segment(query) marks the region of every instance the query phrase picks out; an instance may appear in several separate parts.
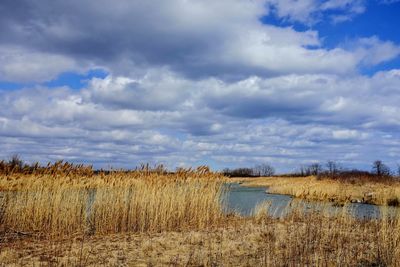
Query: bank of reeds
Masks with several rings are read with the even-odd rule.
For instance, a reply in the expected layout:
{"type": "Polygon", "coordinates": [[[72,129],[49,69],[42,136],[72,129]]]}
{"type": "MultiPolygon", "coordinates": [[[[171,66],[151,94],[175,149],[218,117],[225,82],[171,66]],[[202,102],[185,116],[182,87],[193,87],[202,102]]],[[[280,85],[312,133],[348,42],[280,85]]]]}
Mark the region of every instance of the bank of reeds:
{"type": "Polygon", "coordinates": [[[379,175],[370,172],[357,170],[340,170],[342,171],[330,172],[322,172],[316,176],[317,178],[323,180],[334,180],[339,181],[345,183],[361,185],[361,184],[374,183],[393,185],[400,184],[400,177],[395,176],[388,173],[379,175]]]}
{"type": "Polygon", "coordinates": [[[147,170],[139,170],[127,173],[121,172],[85,176],[73,174],[58,173],[41,175],[35,174],[17,174],[0,177],[1,199],[0,227],[3,232],[12,231],[50,235],[60,235],[80,233],[95,234],[93,233],[145,232],[149,231],[158,232],[167,230],[202,229],[219,223],[222,217],[221,209],[222,177],[218,174],[213,173],[204,167],[193,170],[181,170],[172,174],[163,174],[147,170]]]}
{"type": "Polygon", "coordinates": [[[278,218],[270,216],[265,212],[269,204],[259,206],[254,217],[226,219],[220,226],[207,229],[188,229],[181,231],[163,231],[159,233],[150,232],[87,236],[79,239],[45,240],[35,240],[23,239],[5,247],[0,253],[0,262],[17,265],[86,266],[138,266],[273,266],[400,266],[400,221],[398,216],[385,214],[387,208],[382,208],[382,217],[378,219],[357,219],[344,212],[333,216],[326,210],[311,212],[304,210],[303,205],[291,203],[290,212],[286,217],[278,218]]]}
{"type": "Polygon", "coordinates": [[[51,175],[80,175],[89,176],[93,175],[95,171],[93,169],[91,165],[77,164],[66,162],[62,160],[52,163],[49,162],[47,165],[43,166],[36,162],[30,165],[25,163],[17,156],[13,156],[11,160],[7,161],[1,160],[0,163],[0,175],[4,175],[7,176],[15,174],[20,174],[51,175]]]}
{"type": "Polygon", "coordinates": [[[259,240],[260,264],[266,266],[400,266],[400,215],[383,206],[380,211],[380,218],[361,219],[350,215],[344,208],[342,213],[333,215],[329,209],[310,212],[304,209],[300,202],[294,201],[291,208],[291,213],[283,219],[273,219],[265,213],[267,206],[260,206],[255,215],[254,219],[262,229],[259,240]]]}
{"type": "MultiPolygon", "coordinates": [[[[389,209],[382,206],[380,219],[358,219],[346,213],[332,215],[329,210],[307,211],[303,205],[292,202],[286,216],[279,218],[271,216],[266,212],[269,207],[268,202],[258,206],[253,217],[243,218],[223,214],[220,200],[225,178],[203,167],[193,170],[180,170],[174,173],[168,173],[160,169],[155,170],[144,166],[136,171],[126,172],[121,171],[84,175],[73,172],[66,173],[62,171],[30,174],[16,173],[0,176],[0,246],[0,263],[7,265],[56,266],[134,266],[140,264],[144,266],[170,265],[181,266],[400,266],[400,217],[396,214],[389,214],[389,209]]],[[[288,178],[287,183],[294,183],[291,188],[309,185],[308,191],[330,187],[332,194],[340,194],[343,188],[331,189],[337,181],[318,180],[314,178],[288,178]]],[[[259,185],[273,184],[279,180],[257,180],[259,185]]]]}
{"type": "Polygon", "coordinates": [[[235,178],[230,181],[241,182],[247,186],[263,186],[268,187],[268,192],[272,193],[290,195],[299,198],[313,200],[326,201],[340,203],[348,203],[352,202],[373,204],[387,206],[396,206],[400,205],[400,183],[379,183],[375,182],[351,183],[344,182],[340,180],[326,179],[319,179],[313,175],[309,177],[272,177],[254,178],[250,179],[246,178],[235,178]]]}

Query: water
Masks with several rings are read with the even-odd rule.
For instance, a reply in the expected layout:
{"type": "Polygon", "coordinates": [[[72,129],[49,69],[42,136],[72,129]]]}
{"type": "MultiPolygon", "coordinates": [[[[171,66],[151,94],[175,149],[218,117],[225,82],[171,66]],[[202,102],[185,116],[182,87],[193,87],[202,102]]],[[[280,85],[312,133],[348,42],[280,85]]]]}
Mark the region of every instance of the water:
{"type": "Polygon", "coordinates": [[[226,203],[225,201],[226,212],[234,212],[238,213],[243,216],[251,216],[256,206],[266,201],[270,201],[270,206],[269,211],[272,213],[270,214],[278,216],[283,213],[286,207],[288,206],[292,199],[292,197],[286,195],[270,194],[266,194],[266,187],[248,187],[242,186],[238,184],[228,184],[227,187],[226,203]]]}
{"type": "MultiPolygon", "coordinates": [[[[333,205],[334,203],[318,201],[295,200],[293,197],[286,195],[274,194],[268,193],[268,189],[265,187],[248,187],[235,183],[226,185],[225,209],[226,213],[234,212],[244,216],[249,216],[253,214],[256,206],[266,201],[269,203],[268,214],[273,217],[281,217],[291,210],[292,207],[300,207],[307,212],[326,212],[331,215],[335,215],[343,213],[348,213],[360,219],[371,219],[381,217],[381,209],[379,206],[359,203],[349,203],[342,207],[333,205]]],[[[387,210],[389,215],[397,216],[400,212],[400,208],[388,207],[387,210]]]]}

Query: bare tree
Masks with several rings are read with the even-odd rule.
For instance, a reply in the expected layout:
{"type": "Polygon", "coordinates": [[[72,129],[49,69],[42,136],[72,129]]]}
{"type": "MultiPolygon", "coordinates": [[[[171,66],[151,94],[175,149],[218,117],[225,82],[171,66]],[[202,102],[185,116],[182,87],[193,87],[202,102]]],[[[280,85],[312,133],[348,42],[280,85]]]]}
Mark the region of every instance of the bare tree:
{"type": "Polygon", "coordinates": [[[339,164],[337,162],[329,160],[330,161],[327,161],[326,165],[328,173],[331,177],[332,177],[338,174],[340,169],[339,164]]]}
{"type": "Polygon", "coordinates": [[[296,176],[302,176],[300,177],[310,176],[311,174],[311,170],[309,165],[300,165],[298,172],[295,173],[296,176]]]}
{"type": "Polygon", "coordinates": [[[298,172],[297,172],[293,174],[299,176],[303,177],[307,176],[316,175],[320,174],[323,170],[322,165],[319,163],[312,163],[314,164],[304,165],[300,165],[298,172]]]}
{"type": "Polygon", "coordinates": [[[224,168],[222,171],[223,174],[227,176],[231,176],[230,175],[232,171],[232,170],[228,168],[224,168]]]}
{"type": "Polygon", "coordinates": [[[380,160],[375,160],[372,166],[372,173],[376,174],[378,176],[389,176],[390,174],[390,168],[386,165],[380,160]]]}
{"type": "Polygon", "coordinates": [[[256,165],[253,169],[253,174],[256,176],[273,176],[275,174],[275,170],[270,164],[264,163],[265,164],[256,165]]]}
{"type": "Polygon", "coordinates": [[[308,166],[309,170],[309,171],[311,175],[317,175],[321,173],[323,169],[320,163],[314,163],[308,166]]]}

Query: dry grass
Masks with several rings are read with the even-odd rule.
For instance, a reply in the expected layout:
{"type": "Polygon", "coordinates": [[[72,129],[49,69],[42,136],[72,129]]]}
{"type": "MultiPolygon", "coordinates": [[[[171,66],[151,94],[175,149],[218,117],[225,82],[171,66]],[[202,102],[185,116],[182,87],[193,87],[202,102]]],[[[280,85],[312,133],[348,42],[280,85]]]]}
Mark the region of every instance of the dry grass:
{"type": "Polygon", "coordinates": [[[360,221],[344,215],[333,218],[323,214],[296,212],[283,219],[272,219],[260,208],[255,217],[246,219],[242,218],[227,219],[224,226],[200,230],[170,231],[143,233],[134,233],[85,236],[78,236],[61,239],[45,239],[25,238],[7,243],[0,252],[0,261],[11,266],[29,265],[34,266],[156,266],[400,266],[400,221],[396,219],[390,220],[386,217],[382,220],[360,221]]]}
{"type": "Polygon", "coordinates": [[[205,228],[219,223],[223,217],[221,213],[221,199],[223,178],[219,175],[209,172],[205,167],[194,171],[188,170],[168,175],[161,175],[155,172],[145,172],[141,171],[126,173],[119,172],[107,175],[87,176],[39,175],[26,175],[4,176],[0,180],[2,190],[1,231],[11,230],[20,232],[39,233],[51,235],[69,235],[77,233],[106,233],[158,231],[205,228]]]}
{"type": "Polygon", "coordinates": [[[383,215],[382,219],[360,220],[351,217],[345,213],[333,217],[326,211],[309,213],[292,203],[288,217],[278,219],[270,217],[266,212],[268,202],[258,206],[256,214],[251,219],[222,214],[220,201],[225,178],[204,168],[193,171],[187,169],[174,174],[143,171],[84,176],[73,174],[16,174],[0,177],[0,185],[3,191],[0,226],[0,266],[180,266],[400,266],[400,216],[383,215]]]}
{"type": "Polygon", "coordinates": [[[369,182],[352,184],[336,180],[325,179],[321,180],[311,176],[312,177],[273,177],[251,178],[234,178],[230,181],[237,182],[242,182],[247,186],[264,186],[269,188],[268,191],[273,193],[290,195],[299,198],[313,200],[329,201],[338,203],[361,202],[380,205],[398,205],[400,201],[400,183],[390,184],[369,182]]]}

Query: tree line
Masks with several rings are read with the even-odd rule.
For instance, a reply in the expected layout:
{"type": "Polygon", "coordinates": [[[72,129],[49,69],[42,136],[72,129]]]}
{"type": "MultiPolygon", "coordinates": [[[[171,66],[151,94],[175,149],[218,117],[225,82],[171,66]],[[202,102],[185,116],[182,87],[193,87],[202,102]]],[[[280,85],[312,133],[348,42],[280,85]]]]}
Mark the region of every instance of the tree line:
{"type": "Polygon", "coordinates": [[[232,177],[256,177],[267,176],[271,176],[275,175],[275,169],[270,164],[266,163],[262,164],[256,165],[254,167],[250,168],[238,168],[232,169],[226,168],[222,171],[225,176],[232,177]]]}
{"type": "MultiPolygon", "coordinates": [[[[396,170],[392,170],[382,160],[377,160],[372,163],[370,171],[355,169],[350,169],[343,167],[339,162],[329,160],[325,164],[319,163],[314,163],[302,165],[296,170],[292,172],[284,174],[280,174],[279,176],[290,176],[298,177],[315,176],[322,178],[344,179],[358,177],[369,178],[367,179],[387,178],[396,176],[400,177],[400,165],[398,165],[396,170]]],[[[254,167],[226,168],[222,170],[223,174],[229,177],[250,177],[271,176],[275,176],[275,169],[270,163],[266,163],[262,164],[256,165],[254,167]]]]}
{"type": "Polygon", "coordinates": [[[397,170],[391,170],[389,166],[387,166],[382,160],[377,160],[372,163],[370,171],[361,170],[357,169],[349,169],[345,168],[339,163],[335,161],[327,161],[325,165],[318,163],[314,163],[307,165],[301,165],[299,169],[289,175],[300,176],[308,176],[315,175],[313,176],[323,175],[334,176],[348,172],[354,172],[367,173],[371,175],[382,176],[395,176],[396,174],[400,176],[400,166],[399,164],[397,170]]]}

